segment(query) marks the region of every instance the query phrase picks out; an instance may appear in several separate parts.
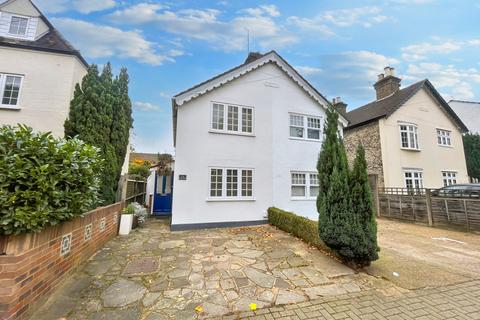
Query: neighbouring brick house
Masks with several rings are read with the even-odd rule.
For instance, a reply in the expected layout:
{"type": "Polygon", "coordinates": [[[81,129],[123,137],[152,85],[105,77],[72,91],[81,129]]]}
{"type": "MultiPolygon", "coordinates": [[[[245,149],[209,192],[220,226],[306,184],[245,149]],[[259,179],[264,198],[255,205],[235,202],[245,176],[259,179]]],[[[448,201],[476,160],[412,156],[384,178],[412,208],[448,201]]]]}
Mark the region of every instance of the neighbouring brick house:
{"type": "Polygon", "coordinates": [[[427,78],[400,90],[401,79],[395,76],[393,68],[387,67],[384,74],[380,74],[378,80],[374,85],[376,92],[376,100],[345,114],[350,123],[344,131],[344,140],[349,162],[353,162],[357,146],[362,143],[365,148],[369,174],[376,179],[379,186],[392,187],[423,188],[436,188],[451,184],[468,182],[468,178],[462,140],[462,134],[468,131],[465,125],[445,101],[433,86],[427,78]]]}

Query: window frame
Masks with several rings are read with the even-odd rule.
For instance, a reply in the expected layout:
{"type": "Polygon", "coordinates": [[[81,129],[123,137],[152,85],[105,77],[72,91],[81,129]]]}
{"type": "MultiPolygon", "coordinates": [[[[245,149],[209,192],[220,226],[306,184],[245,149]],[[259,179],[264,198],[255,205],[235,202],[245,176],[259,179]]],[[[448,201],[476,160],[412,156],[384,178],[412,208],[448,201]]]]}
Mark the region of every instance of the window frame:
{"type": "Polygon", "coordinates": [[[253,168],[237,167],[227,167],[213,166],[208,168],[208,176],[207,201],[255,201],[255,171],[253,168]],[[212,170],[221,170],[221,184],[222,182],[221,189],[214,189],[217,190],[221,190],[221,196],[212,196],[212,191],[211,187],[212,183],[212,176],[211,174],[212,170]],[[236,189],[236,196],[227,196],[228,184],[232,182],[228,182],[227,174],[229,170],[235,171],[237,172],[236,189]],[[250,184],[251,188],[244,189],[243,172],[251,172],[251,183],[245,182],[246,185],[250,184]],[[243,196],[244,192],[249,190],[251,191],[251,196],[243,196]]]}
{"type": "Polygon", "coordinates": [[[441,171],[442,175],[442,180],[444,187],[451,186],[449,185],[454,185],[458,184],[458,180],[457,176],[458,172],[453,170],[443,170],[441,171]],[[450,177],[447,176],[450,175],[450,177]],[[450,180],[450,184],[449,182],[450,180]]]}
{"type": "Polygon", "coordinates": [[[406,150],[419,151],[421,150],[419,140],[419,132],[417,124],[401,122],[398,125],[399,129],[400,137],[399,135],[400,141],[400,148],[406,150]],[[407,138],[407,142],[408,148],[403,145],[402,132],[406,132],[407,138]],[[409,130],[409,128],[413,128],[414,139],[413,142],[415,142],[414,147],[411,147],[412,143],[411,142],[411,135],[409,135],[413,132],[409,130]],[[402,130],[402,126],[406,126],[406,131],[402,130]]]}
{"type": "Polygon", "coordinates": [[[28,30],[30,22],[30,17],[23,16],[21,15],[15,14],[11,16],[10,21],[8,25],[8,29],[7,34],[12,37],[23,38],[27,38],[28,36],[28,30]],[[14,18],[17,18],[21,19],[26,20],[25,33],[23,34],[11,33],[10,31],[13,21],[14,18]]]}
{"type": "Polygon", "coordinates": [[[24,75],[21,74],[5,73],[0,72],[0,109],[8,109],[17,110],[21,109],[20,105],[20,101],[21,97],[23,84],[24,80],[24,75]],[[11,76],[20,78],[20,85],[18,93],[17,102],[15,105],[5,104],[3,104],[3,100],[5,93],[6,80],[8,76],[11,76]]]}
{"type": "Polygon", "coordinates": [[[305,171],[291,170],[290,173],[289,177],[290,181],[290,196],[291,200],[309,200],[309,201],[318,199],[317,198],[317,196],[312,196],[311,193],[311,187],[319,187],[319,181],[318,172],[314,171],[305,171]],[[292,192],[292,187],[294,187],[295,186],[304,186],[305,188],[305,196],[294,196],[292,192]],[[305,183],[304,185],[298,184],[293,184],[293,174],[301,174],[305,175],[305,183]],[[312,175],[316,175],[317,177],[317,184],[312,184],[312,175]]]}
{"type": "MultiPolygon", "coordinates": [[[[210,121],[210,126],[209,131],[213,133],[219,133],[235,135],[251,136],[255,136],[255,108],[250,106],[240,105],[236,104],[213,101],[211,102],[210,121]],[[222,106],[223,112],[223,128],[221,129],[214,128],[213,115],[214,117],[214,108],[217,104],[217,106],[222,106]],[[243,125],[244,115],[244,111],[246,109],[251,110],[251,132],[243,131],[244,127],[243,125]],[[236,124],[234,121],[233,125],[238,130],[229,130],[230,122],[229,112],[230,108],[237,108],[237,115],[236,124]]],[[[245,115],[248,116],[248,111],[245,115]]],[[[247,123],[248,125],[248,119],[246,118],[247,123]]],[[[246,128],[249,128],[247,124],[246,128]]]]}
{"type": "Polygon", "coordinates": [[[322,116],[317,116],[297,113],[293,112],[288,112],[288,133],[289,139],[298,140],[310,141],[317,142],[322,142],[323,138],[323,127],[322,116]],[[291,127],[298,128],[303,128],[303,133],[302,137],[291,136],[291,127]],[[302,123],[303,126],[295,125],[291,125],[291,117],[293,116],[302,117],[303,122],[302,123]],[[319,139],[308,138],[309,130],[319,130],[319,139]],[[309,119],[319,120],[319,128],[309,126],[309,119]]]}
{"type": "Polygon", "coordinates": [[[415,190],[422,189],[424,188],[423,181],[423,170],[421,169],[404,169],[403,171],[403,175],[404,185],[406,189],[411,190],[415,190]],[[411,180],[410,179],[412,180],[412,187],[408,187],[407,180],[411,180]],[[409,179],[406,175],[410,172],[411,176],[409,179]],[[418,180],[419,182],[419,186],[417,187],[415,182],[418,180]],[[415,177],[415,174],[420,175],[420,177],[415,177]]]}
{"type": "Polygon", "coordinates": [[[443,147],[453,147],[452,140],[452,136],[451,134],[452,132],[453,131],[440,128],[436,128],[437,145],[443,147]],[[443,137],[445,140],[445,145],[443,142],[442,144],[443,137]],[[440,143],[439,141],[440,138],[440,143]]]}

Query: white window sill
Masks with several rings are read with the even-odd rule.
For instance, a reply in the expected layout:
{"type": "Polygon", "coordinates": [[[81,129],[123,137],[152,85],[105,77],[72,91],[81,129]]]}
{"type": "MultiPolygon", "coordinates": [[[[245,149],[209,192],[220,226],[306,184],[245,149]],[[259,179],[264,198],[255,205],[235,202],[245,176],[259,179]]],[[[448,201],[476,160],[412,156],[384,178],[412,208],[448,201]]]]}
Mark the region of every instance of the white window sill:
{"type": "Polygon", "coordinates": [[[452,148],[454,147],[450,145],[446,145],[438,144],[439,147],[448,148],[452,148]]]}
{"type": "Polygon", "coordinates": [[[21,108],[18,106],[4,105],[0,104],[0,109],[16,110],[20,110],[21,108]]]}
{"type": "Polygon", "coordinates": [[[220,134],[233,135],[242,136],[251,137],[255,137],[255,134],[251,133],[235,132],[230,131],[226,131],[210,129],[209,132],[209,133],[220,134]]]}
{"type": "Polygon", "coordinates": [[[320,139],[313,139],[303,138],[293,137],[289,136],[289,139],[294,140],[304,141],[315,142],[322,142],[322,140],[320,139]]]}
{"type": "Polygon", "coordinates": [[[209,197],[205,200],[208,202],[249,202],[256,201],[256,199],[254,198],[233,198],[217,197],[219,198],[209,197]]]}
{"type": "Polygon", "coordinates": [[[310,198],[302,197],[291,197],[290,200],[293,201],[315,201],[318,199],[315,197],[308,197],[310,198]]]}
{"type": "Polygon", "coordinates": [[[416,149],[418,148],[409,148],[401,147],[402,150],[409,151],[420,152],[421,150],[420,148],[416,149]]]}

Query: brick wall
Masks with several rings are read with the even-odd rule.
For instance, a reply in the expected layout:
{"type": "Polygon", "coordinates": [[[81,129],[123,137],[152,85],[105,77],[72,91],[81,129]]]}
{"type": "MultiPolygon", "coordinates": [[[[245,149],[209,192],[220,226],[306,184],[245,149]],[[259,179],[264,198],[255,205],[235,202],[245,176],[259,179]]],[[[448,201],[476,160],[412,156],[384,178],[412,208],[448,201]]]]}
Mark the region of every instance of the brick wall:
{"type": "Polygon", "coordinates": [[[344,131],[344,143],[348,159],[350,165],[352,165],[355,158],[357,146],[362,143],[365,150],[368,174],[374,174],[378,176],[378,181],[379,187],[383,187],[384,182],[382,154],[379,127],[378,120],[365,125],[344,131]]]}
{"type": "Polygon", "coordinates": [[[0,238],[0,251],[4,254],[0,256],[0,319],[25,319],[31,310],[35,307],[35,303],[40,303],[45,300],[58,284],[65,278],[66,274],[86,260],[106,243],[110,239],[118,234],[118,224],[123,203],[118,203],[105,207],[101,207],[82,216],[56,226],[48,227],[40,232],[0,238]]]}

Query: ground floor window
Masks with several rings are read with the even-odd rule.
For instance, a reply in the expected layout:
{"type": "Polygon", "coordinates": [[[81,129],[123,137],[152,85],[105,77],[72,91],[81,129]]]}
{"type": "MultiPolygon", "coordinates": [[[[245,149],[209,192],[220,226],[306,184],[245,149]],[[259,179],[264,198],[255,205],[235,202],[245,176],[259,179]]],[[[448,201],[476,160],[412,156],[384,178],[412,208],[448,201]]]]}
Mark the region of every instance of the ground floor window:
{"type": "Polygon", "coordinates": [[[420,170],[405,170],[404,172],[405,186],[408,189],[419,189],[423,188],[423,172],[420,170]]]}
{"type": "Polygon", "coordinates": [[[443,171],[442,174],[443,182],[444,186],[447,186],[457,184],[457,174],[456,172],[448,171],[443,171]]]}
{"type": "Polygon", "coordinates": [[[237,168],[210,168],[209,175],[210,173],[209,197],[212,198],[223,199],[221,198],[230,199],[247,199],[253,197],[253,169],[237,168]]]}
{"type": "Polygon", "coordinates": [[[314,199],[317,197],[319,189],[318,174],[311,172],[291,172],[291,197],[295,199],[314,199]]]}

